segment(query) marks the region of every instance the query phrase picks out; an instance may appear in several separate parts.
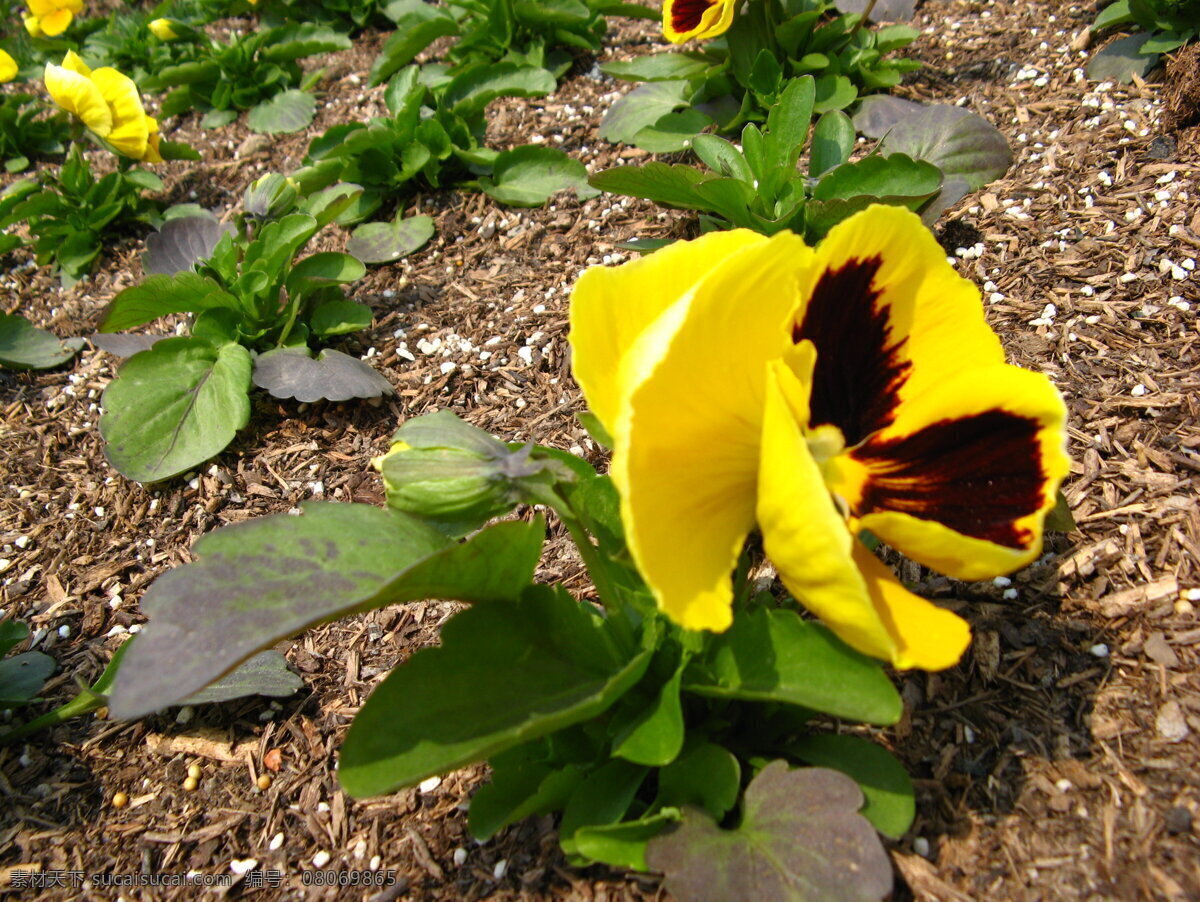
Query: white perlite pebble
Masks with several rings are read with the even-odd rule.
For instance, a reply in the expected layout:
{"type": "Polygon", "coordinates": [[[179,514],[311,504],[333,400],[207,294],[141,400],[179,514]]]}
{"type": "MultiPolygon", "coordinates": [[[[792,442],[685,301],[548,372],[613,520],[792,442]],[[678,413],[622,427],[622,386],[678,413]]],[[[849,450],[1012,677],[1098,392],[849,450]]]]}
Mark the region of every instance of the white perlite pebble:
{"type": "Polygon", "coordinates": [[[324,867],[331,861],[331,856],[329,852],[322,850],[312,857],[312,862],[313,866],[319,869],[324,867]]]}
{"type": "Polygon", "coordinates": [[[1102,643],[1098,643],[1089,648],[1089,653],[1098,658],[1106,658],[1109,654],[1109,649],[1107,645],[1102,643]]]}
{"type": "Polygon", "coordinates": [[[423,781],[419,784],[419,788],[422,793],[427,793],[432,792],[438,788],[442,781],[440,777],[434,776],[423,781]]]}
{"type": "Polygon", "coordinates": [[[930,844],[927,838],[921,837],[916,837],[913,842],[913,848],[916,853],[923,857],[928,857],[930,853],[930,844]]]}
{"type": "Polygon", "coordinates": [[[244,860],[235,859],[230,862],[229,868],[234,874],[243,875],[255,869],[258,865],[258,861],[253,858],[242,859],[244,860]]]}
{"type": "Polygon", "coordinates": [[[468,855],[466,848],[459,847],[454,850],[453,855],[453,860],[456,866],[461,866],[466,862],[468,855]]]}
{"type": "Polygon", "coordinates": [[[502,859],[496,863],[493,869],[493,876],[495,880],[500,880],[506,875],[508,864],[507,859],[502,859]]]}
{"type": "Polygon", "coordinates": [[[283,832],[279,832],[273,836],[269,843],[268,848],[271,851],[276,851],[282,847],[285,839],[283,832]]]}

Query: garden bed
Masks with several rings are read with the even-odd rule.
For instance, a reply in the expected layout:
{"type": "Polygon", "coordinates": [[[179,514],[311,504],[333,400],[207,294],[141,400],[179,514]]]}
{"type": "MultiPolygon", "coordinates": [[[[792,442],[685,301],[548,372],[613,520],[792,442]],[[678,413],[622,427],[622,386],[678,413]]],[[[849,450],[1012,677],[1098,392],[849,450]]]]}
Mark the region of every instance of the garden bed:
{"type": "MultiPolygon", "coordinates": [[[[1081,77],[1093,8],[1045,2],[984,4],[931,0],[918,9],[915,54],[925,65],[897,94],[969,106],[1005,132],[1016,157],[1009,173],[941,218],[940,237],[960,272],[978,283],[1011,361],[1050,375],[1069,405],[1072,473],[1064,487],[1079,529],[1050,537],[1045,558],[1007,580],[964,585],[914,569],[902,575],[971,621],[976,640],[960,666],[939,674],[899,674],[906,715],[876,737],[903,760],[918,785],[918,820],[892,851],[898,874],[916,898],[1196,898],[1200,893],[1200,501],[1195,257],[1200,253],[1196,131],[1163,125],[1163,84],[1099,85],[1081,77]]],[[[0,455],[7,477],[0,499],[1,607],[48,633],[40,644],[61,666],[44,696],[57,703],[73,695],[73,673],[93,679],[140,618],[137,600],[154,577],[189,559],[189,546],[209,529],[318,500],[383,502],[382,484],[369,465],[402,419],[446,407],[506,441],[536,441],[603,460],[573,415],[583,406],[570,372],[565,336],[568,291],[584,266],[622,260],[621,240],[694,235],[694,219],[641,201],[557,199],[543,209],[504,208],[478,192],[422,195],[414,205],[437,219],[437,238],[403,263],[375,268],[352,292],[375,311],[375,324],[338,347],[369,359],[397,389],[384,402],[300,405],[255,394],[250,425],[227,451],[189,476],[142,488],[108,467],[96,426],[99,398],[116,360],[89,349],[69,368],[39,375],[0,373],[0,455]]],[[[340,739],[365,697],[389,668],[432,641],[454,605],[416,602],[317,627],[281,647],[307,688],[277,703],[255,698],[122,723],[82,718],[0,750],[0,891],[16,869],[165,873],[245,871],[247,858],[282,875],[279,888],[237,885],[255,898],[640,899],[660,894],[654,878],[566,866],[551,817],[526,821],[479,845],[467,833],[465,803],[487,774],[478,766],[388,797],[356,802],[340,792],[334,770],[340,739]],[[391,888],[336,889],[302,885],[304,871],[394,869],[391,888]],[[190,764],[202,766],[198,789],[182,789],[190,764]],[[131,799],[120,811],[109,804],[118,790],[131,799]]],[[[228,208],[258,172],[294,170],[312,134],[381,108],[382,89],[367,89],[365,76],[380,40],[370,36],[330,59],[326,100],[308,133],[268,141],[236,125],[201,132],[194,117],[165,127],[200,150],[203,162],[160,165],[170,200],[228,208]]],[[[599,169],[645,156],[597,137],[599,117],[625,88],[583,60],[549,98],[493,103],[488,144],[502,148],[542,139],[599,169]]],[[[109,247],[96,274],[69,291],[17,254],[0,284],[0,305],[64,336],[92,333],[104,303],[139,276],[140,241],[109,247]]],[[[590,588],[572,547],[556,529],[541,571],[579,595],[590,588]]],[[[606,58],[626,58],[660,41],[651,22],[610,34],[606,58]]],[[[194,889],[147,890],[147,899],[193,898],[194,889]]],[[[63,898],[51,890],[16,890],[19,898],[63,898]]]]}

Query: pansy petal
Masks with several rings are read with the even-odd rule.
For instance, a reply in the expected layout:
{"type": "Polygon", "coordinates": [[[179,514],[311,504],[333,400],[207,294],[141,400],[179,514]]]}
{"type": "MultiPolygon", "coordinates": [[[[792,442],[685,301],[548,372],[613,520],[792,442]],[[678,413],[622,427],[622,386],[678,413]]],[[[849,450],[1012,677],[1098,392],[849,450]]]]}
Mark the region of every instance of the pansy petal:
{"type": "Polygon", "coordinates": [[[87,77],[91,76],[92,70],[86,64],[80,56],[73,51],[68,50],[62,62],[62,67],[71,71],[87,77]]]}
{"type": "Polygon", "coordinates": [[[1044,517],[1054,506],[1057,489],[1070,469],[1065,450],[1065,405],[1051,383],[1042,375],[1006,365],[968,370],[903,405],[894,424],[838,459],[833,489],[846,500],[860,525],[917,561],[959,579],[982,579],[1013,571],[1040,554],[1044,517]]]}
{"type": "Polygon", "coordinates": [[[41,29],[46,36],[52,37],[63,33],[69,26],[74,17],[73,13],[68,9],[57,9],[47,15],[38,17],[41,29]]]}
{"type": "Polygon", "coordinates": [[[778,364],[772,366],[766,394],[758,488],[757,516],[767,554],[776,567],[781,580],[795,598],[833,630],[848,645],[873,657],[891,661],[898,648],[872,602],[864,579],[852,559],[853,538],[825,486],[819,466],[810,453],[796,419],[787,383],[796,377],[778,364]]]}
{"type": "Polygon", "coordinates": [[[141,159],[146,153],[148,134],[147,118],[135,83],[129,77],[110,67],[102,67],[93,71],[91,79],[100,91],[112,112],[113,128],[104,138],[121,153],[135,159],[141,159]]]}
{"type": "Polygon", "coordinates": [[[693,38],[710,39],[724,33],[731,25],[739,0],[665,0],[663,7],[663,35],[673,43],[682,43],[693,38]]]}
{"type": "Polygon", "coordinates": [[[898,669],[918,668],[929,671],[941,670],[956,665],[970,642],[970,628],[962,618],[908,591],[895,577],[889,568],[880,561],[860,542],[855,540],[853,544],[853,560],[865,580],[871,599],[893,638],[894,646],[891,662],[898,669]]]}
{"type": "Polygon", "coordinates": [[[12,56],[2,49],[0,49],[0,83],[4,83],[12,80],[18,74],[19,68],[16,62],[12,56]]]}
{"type": "Polygon", "coordinates": [[[77,15],[83,11],[84,4],[84,0],[60,0],[60,5],[77,15]]]}
{"type": "Polygon", "coordinates": [[[104,138],[112,129],[112,115],[98,87],[87,77],[69,69],[48,63],[45,72],[44,81],[48,92],[59,107],[77,116],[92,131],[104,138]]]}
{"type": "Polygon", "coordinates": [[[817,250],[818,265],[804,277],[800,291],[805,300],[797,311],[792,333],[794,342],[811,341],[818,351],[812,394],[812,426],[831,424],[841,429],[847,445],[854,445],[894,420],[902,402],[966,368],[1003,362],[1002,346],[985,321],[978,289],[950,267],[941,248],[916,215],[899,207],[875,205],[834,227],[817,250]]]}
{"type": "Polygon", "coordinates": [[[619,399],[617,376],[621,358],[641,332],[668,307],[688,293],[716,261],[721,261],[743,249],[765,243],[768,239],[749,230],[714,232],[692,241],[680,241],[619,267],[592,267],[585,271],[573,289],[570,308],[570,338],[573,371],[591,410],[610,432],[614,429],[619,399]]]}
{"type": "Polygon", "coordinates": [[[811,252],[797,236],[784,232],[709,266],[707,276],[642,332],[621,363],[621,403],[616,422],[612,476],[619,491],[629,547],[661,610],[687,629],[725,630],[731,621],[731,574],[744,539],[753,525],[767,362],[780,354],[787,340],[784,325],[795,304],[795,271],[807,264],[811,252]]]}

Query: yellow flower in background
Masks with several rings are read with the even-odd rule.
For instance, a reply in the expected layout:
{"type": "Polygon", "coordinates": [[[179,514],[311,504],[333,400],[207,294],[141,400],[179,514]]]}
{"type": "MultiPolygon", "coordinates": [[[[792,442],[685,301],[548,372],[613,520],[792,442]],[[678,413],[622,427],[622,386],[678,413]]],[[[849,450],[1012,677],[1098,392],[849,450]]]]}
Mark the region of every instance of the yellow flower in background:
{"type": "Polygon", "coordinates": [[[63,33],[69,26],[74,17],[82,12],[84,4],[83,0],[27,0],[29,14],[24,17],[24,24],[29,34],[34,37],[48,36],[52,37],[63,33]]]}
{"type": "Polygon", "coordinates": [[[815,251],[790,232],[768,238],[746,230],[713,233],[616,268],[589,268],[573,291],[570,313],[574,371],[591,409],[614,438],[611,475],[619,491],[629,547],[661,610],[685,628],[722,631],[732,623],[732,572],[747,535],[756,523],[785,587],[851,646],[902,668],[942,669],[957,662],[970,639],[962,619],[909,592],[858,538],[865,529],[915,560],[957,578],[975,580],[1013,571],[1040,554],[1043,523],[1067,470],[1064,404],[1047,377],[1005,364],[999,340],[986,324],[978,291],[946,262],[944,253],[914,214],[896,207],[874,206],[838,225],[815,251]]]}
{"type": "Polygon", "coordinates": [[[2,49],[0,49],[0,83],[5,83],[14,79],[18,73],[19,67],[12,56],[2,49]]]}
{"type": "Polygon", "coordinates": [[[705,40],[719,36],[731,26],[739,0],[665,0],[663,7],[663,35],[673,43],[682,43],[693,38],[705,40]]]}
{"type": "Polygon", "coordinates": [[[178,35],[173,29],[171,20],[164,18],[159,18],[152,21],[148,24],[148,28],[156,37],[165,42],[171,41],[177,39],[178,35]]]}
{"type": "Polygon", "coordinates": [[[112,67],[103,67],[93,71],[72,51],[68,51],[61,66],[47,64],[45,72],[45,85],[55,103],[63,109],[77,116],[87,128],[122,155],[147,162],[160,162],[158,124],[154,118],[146,115],[135,82],[112,67]]]}

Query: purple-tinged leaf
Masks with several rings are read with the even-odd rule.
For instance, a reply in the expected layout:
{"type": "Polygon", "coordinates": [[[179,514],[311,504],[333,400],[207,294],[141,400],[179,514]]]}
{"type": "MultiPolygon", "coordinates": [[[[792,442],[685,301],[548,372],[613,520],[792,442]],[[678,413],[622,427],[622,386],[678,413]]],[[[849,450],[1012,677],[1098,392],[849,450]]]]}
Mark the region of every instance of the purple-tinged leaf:
{"type": "Polygon", "coordinates": [[[389,382],[377,371],[361,360],[333,349],[325,349],[314,359],[307,348],[282,348],[260,355],[254,363],[253,384],[268,391],[273,397],[311,403],[320,400],[341,401],[357,398],[370,398],[393,394],[394,390],[389,382]]]}
{"type": "Polygon", "coordinates": [[[210,216],[186,216],[167,220],[159,231],[147,237],[143,266],[147,275],[156,274],[172,275],[189,269],[197,262],[208,258],[222,235],[233,230],[233,225],[222,223],[210,216]]]}

